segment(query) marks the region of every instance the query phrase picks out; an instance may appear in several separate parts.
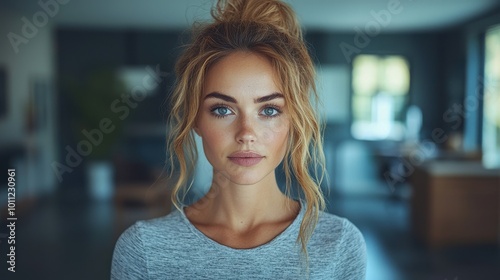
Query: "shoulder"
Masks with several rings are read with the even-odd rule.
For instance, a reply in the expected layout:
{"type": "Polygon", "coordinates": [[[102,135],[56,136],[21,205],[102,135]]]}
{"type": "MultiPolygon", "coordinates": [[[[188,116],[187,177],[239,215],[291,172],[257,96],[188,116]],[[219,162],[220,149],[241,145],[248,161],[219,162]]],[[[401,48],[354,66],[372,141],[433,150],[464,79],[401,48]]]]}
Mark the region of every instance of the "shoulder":
{"type": "Polygon", "coordinates": [[[138,221],[123,232],[118,241],[117,245],[120,243],[139,242],[144,246],[158,242],[163,242],[161,240],[173,238],[174,235],[178,236],[179,232],[186,231],[186,226],[183,221],[182,214],[178,211],[174,211],[165,216],[148,220],[144,220],[138,221]]]}
{"type": "Polygon", "coordinates": [[[150,256],[151,248],[158,247],[162,245],[174,243],[175,237],[178,233],[179,229],[182,229],[182,215],[179,211],[175,211],[165,216],[150,220],[138,221],[123,232],[116,242],[113,254],[111,274],[111,279],[139,279],[147,274],[151,260],[150,256]]]}
{"type": "Polygon", "coordinates": [[[158,233],[158,230],[164,231],[162,235],[164,235],[165,231],[169,232],[176,231],[180,228],[185,226],[181,212],[175,210],[168,214],[168,215],[152,219],[147,220],[143,220],[136,222],[135,226],[139,228],[143,234],[147,234],[158,233]]]}
{"type": "Polygon", "coordinates": [[[320,214],[317,225],[311,238],[311,251],[316,250],[321,256],[330,261],[335,268],[335,274],[342,279],[363,279],[366,268],[366,245],[362,234],[358,228],[351,222],[347,219],[325,212],[320,212],[320,214]]]}
{"type": "Polygon", "coordinates": [[[340,217],[330,213],[324,212],[320,212],[320,214],[316,228],[313,234],[318,240],[324,243],[329,243],[338,250],[347,250],[358,251],[362,255],[366,246],[363,236],[358,228],[351,222],[348,219],[340,217]]]}
{"type": "Polygon", "coordinates": [[[351,222],[348,219],[340,217],[330,213],[324,212],[320,212],[318,222],[314,233],[323,237],[326,235],[336,240],[341,242],[352,241],[357,241],[358,245],[360,243],[364,244],[364,239],[361,233],[357,227],[351,222]]]}

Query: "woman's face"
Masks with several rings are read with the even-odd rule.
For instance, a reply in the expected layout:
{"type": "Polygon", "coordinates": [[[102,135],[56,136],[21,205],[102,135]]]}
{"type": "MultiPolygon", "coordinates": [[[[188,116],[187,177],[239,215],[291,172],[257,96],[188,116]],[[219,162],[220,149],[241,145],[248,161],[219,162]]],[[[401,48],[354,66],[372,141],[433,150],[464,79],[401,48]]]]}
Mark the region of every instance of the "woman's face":
{"type": "Polygon", "coordinates": [[[279,88],[272,65],[265,57],[249,52],[236,52],[227,56],[211,67],[207,73],[196,123],[195,130],[202,138],[205,155],[213,167],[216,174],[220,174],[234,183],[244,185],[255,184],[266,178],[274,180],[274,171],[284,157],[286,152],[289,126],[289,119],[284,98],[279,88]]]}

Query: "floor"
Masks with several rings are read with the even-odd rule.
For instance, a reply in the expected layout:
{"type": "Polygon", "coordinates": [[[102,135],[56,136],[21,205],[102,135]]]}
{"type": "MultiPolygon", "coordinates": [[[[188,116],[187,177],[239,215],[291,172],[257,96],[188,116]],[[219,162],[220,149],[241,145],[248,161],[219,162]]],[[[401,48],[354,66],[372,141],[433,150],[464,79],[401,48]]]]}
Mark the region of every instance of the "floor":
{"type": "MultiPolygon", "coordinates": [[[[114,243],[122,230],[138,219],[159,214],[132,205],[126,208],[118,208],[110,203],[85,202],[78,191],[73,189],[36,203],[28,211],[18,217],[16,229],[16,274],[6,272],[5,260],[6,256],[5,227],[0,228],[1,264],[0,279],[109,279],[109,271],[114,243]]],[[[496,246],[450,248],[437,250],[428,249],[412,237],[408,220],[408,200],[400,197],[379,196],[365,197],[356,196],[346,197],[331,194],[327,200],[329,211],[348,218],[361,230],[367,242],[368,254],[367,280],[415,279],[457,280],[474,279],[500,279],[500,247],[496,246]]]]}

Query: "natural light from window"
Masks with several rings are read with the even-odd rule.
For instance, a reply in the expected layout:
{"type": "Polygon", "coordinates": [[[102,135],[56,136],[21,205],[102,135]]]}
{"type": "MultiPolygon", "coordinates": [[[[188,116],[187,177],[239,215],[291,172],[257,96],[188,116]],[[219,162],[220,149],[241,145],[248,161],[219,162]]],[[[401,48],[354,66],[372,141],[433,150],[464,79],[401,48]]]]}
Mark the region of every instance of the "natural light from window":
{"type": "Polygon", "coordinates": [[[496,26],[487,30],[485,37],[485,57],[484,80],[484,100],[483,123],[483,162],[486,167],[500,167],[500,80],[500,26],[496,26]]]}
{"type": "Polygon", "coordinates": [[[399,56],[359,55],[353,60],[352,85],[353,92],[352,101],[353,122],[351,128],[351,132],[354,138],[364,140],[402,140],[405,135],[404,116],[408,97],[410,82],[409,64],[406,58],[399,56]]]}

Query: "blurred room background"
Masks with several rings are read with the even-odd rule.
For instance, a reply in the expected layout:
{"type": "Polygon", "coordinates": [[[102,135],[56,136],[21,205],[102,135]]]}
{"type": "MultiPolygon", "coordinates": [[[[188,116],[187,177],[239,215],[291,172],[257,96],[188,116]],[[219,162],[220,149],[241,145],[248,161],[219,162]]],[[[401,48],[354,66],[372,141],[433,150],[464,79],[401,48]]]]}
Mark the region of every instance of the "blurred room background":
{"type": "MultiPolygon", "coordinates": [[[[322,98],[321,114],[325,121],[325,149],[329,181],[323,184],[329,212],[349,218],[361,229],[368,246],[368,279],[500,279],[500,3],[496,0],[352,0],[288,0],[299,15],[318,72],[318,91],[322,98]]],[[[0,5],[0,249],[0,279],[108,279],[113,248],[120,233],[138,219],[147,219],[167,214],[172,208],[169,198],[169,182],[165,173],[168,97],[174,82],[173,64],[189,37],[188,27],[195,21],[207,21],[212,1],[51,0],[29,1],[1,0],[0,5]],[[8,169],[15,169],[16,273],[7,272],[9,202],[8,191],[8,169]]],[[[196,169],[193,187],[187,198],[193,201],[205,194],[210,183],[211,169],[203,156],[196,169]]]]}

